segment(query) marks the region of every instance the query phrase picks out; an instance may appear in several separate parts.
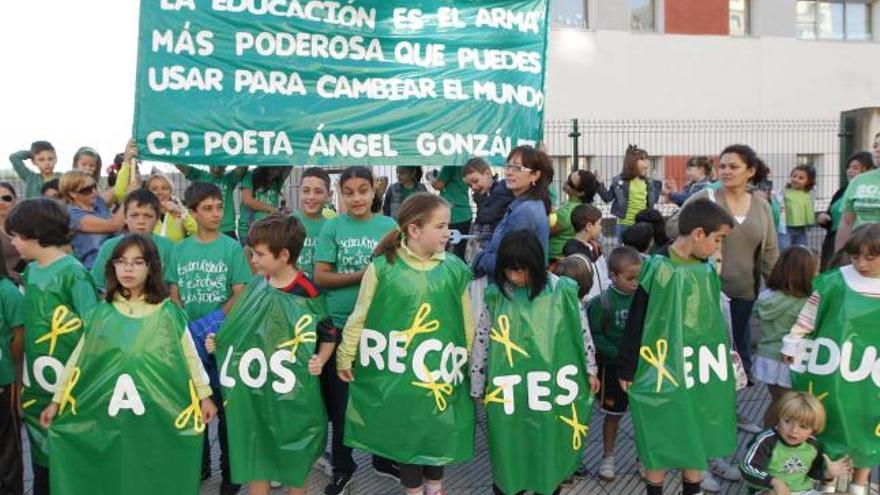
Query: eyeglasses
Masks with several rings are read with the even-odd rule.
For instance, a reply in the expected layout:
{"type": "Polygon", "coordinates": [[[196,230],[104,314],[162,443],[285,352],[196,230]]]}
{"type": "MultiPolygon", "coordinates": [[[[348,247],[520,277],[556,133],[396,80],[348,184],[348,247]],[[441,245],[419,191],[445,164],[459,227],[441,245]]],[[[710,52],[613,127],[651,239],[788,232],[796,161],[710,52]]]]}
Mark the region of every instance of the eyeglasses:
{"type": "Polygon", "coordinates": [[[530,168],[519,165],[511,164],[507,164],[505,167],[507,171],[519,173],[525,171],[531,172],[535,170],[530,168]]]}
{"type": "Polygon", "coordinates": [[[90,185],[77,190],[76,193],[82,195],[88,195],[93,193],[96,191],[97,187],[94,183],[90,185]]]}
{"type": "Polygon", "coordinates": [[[146,268],[148,264],[143,258],[139,258],[130,261],[122,259],[114,259],[112,263],[115,268],[118,269],[130,268],[141,269],[146,268]]]}
{"type": "Polygon", "coordinates": [[[0,200],[1,200],[6,203],[8,203],[12,202],[15,198],[14,196],[10,195],[0,195],[0,200]]]}

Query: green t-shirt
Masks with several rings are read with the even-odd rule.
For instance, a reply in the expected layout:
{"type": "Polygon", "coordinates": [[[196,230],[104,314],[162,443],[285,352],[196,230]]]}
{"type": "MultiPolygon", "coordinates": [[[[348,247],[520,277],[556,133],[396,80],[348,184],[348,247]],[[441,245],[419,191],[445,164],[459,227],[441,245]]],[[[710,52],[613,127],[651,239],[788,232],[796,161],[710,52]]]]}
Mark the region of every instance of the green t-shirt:
{"type": "Polygon", "coordinates": [[[839,227],[843,212],[843,198],[841,195],[838,200],[831,204],[828,210],[831,218],[831,225],[830,230],[835,233],[839,227]]]}
{"type": "Polygon", "coordinates": [[[590,327],[598,355],[606,362],[613,361],[618,358],[622,339],[629,311],[634,294],[626,294],[613,287],[609,287],[599,295],[587,302],[587,311],[590,327]]]}
{"type": "Polygon", "coordinates": [[[314,262],[315,248],[319,234],[323,225],[328,221],[322,216],[317,220],[309,218],[299,211],[293,213],[303,224],[305,228],[306,236],[300,255],[297,261],[297,266],[308,278],[313,279],[314,275],[314,262]]]}
{"type": "MultiPolygon", "coordinates": [[[[328,220],[321,229],[315,251],[314,261],[334,264],[336,273],[353,273],[365,269],[372,259],[372,254],[379,241],[397,226],[395,221],[389,217],[375,214],[368,220],[355,220],[346,213],[335,218],[328,220]]],[[[355,305],[359,289],[359,283],[347,287],[327,289],[328,310],[337,328],[343,328],[347,319],[355,305]]]]}
{"type": "Polygon", "coordinates": [[[447,200],[452,207],[451,212],[451,224],[463,223],[472,221],[473,213],[470,203],[470,198],[467,185],[464,181],[462,174],[462,167],[456,166],[445,166],[440,169],[437,179],[445,184],[439,195],[447,200]]]}
{"type": "Polygon", "coordinates": [[[236,231],[236,215],[234,193],[237,186],[242,180],[243,175],[240,171],[236,169],[221,176],[217,176],[209,172],[193,167],[186,167],[184,174],[185,178],[191,181],[207,182],[215,185],[219,187],[223,194],[224,211],[220,227],[220,231],[225,233],[236,231]]]}
{"type": "Polygon", "coordinates": [[[634,224],[636,215],[641,211],[647,208],[648,202],[648,189],[646,180],[639,178],[635,178],[629,181],[629,192],[628,201],[624,218],[619,221],[620,225],[630,225],[634,224]]]}
{"type": "MultiPolygon", "coordinates": [[[[277,209],[280,207],[281,195],[281,191],[283,184],[283,180],[276,180],[266,189],[258,190],[254,190],[253,181],[253,171],[247,173],[241,183],[241,189],[251,189],[253,198],[277,209]]],[[[260,211],[253,210],[242,203],[240,207],[240,214],[238,220],[238,234],[240,239],[245,239],[248,234],[250,226],[254,223],[269,215],[269,213],[260,211]]]]}
{"type": "Polygon", "coordinates": [[[564,244],[569,240],[574,237],[576,233],[572,225],[571,218],[572,211],[583,202],[578,198],[570,198],[556,210],[557,220],[557,232],[550,237],[549,242],[549,246],[550,258],[562,258],[564,244]]]}
{"type": "Polygon", "coordinates": [[[12,329],[24,325],[24,298],[15,285],[9,278],[2,278],[0,282],[0,386],[5,386],[13,382],[15,378],[15,364],[11,353],[12,329]]]}
{"type": "Polygon", "coordinates": [[[815,215],[812,198],[809,192],[787,188],[784,190],[784,200],[787,226],[798,227],[809,226],[815,224],[815,215]]]}
{"type": "Polygon", "coordinates": [[[854,212],[856,217],[854,228],[867,223],[880,223],[880,169],[860,174],[849,183],[843,198],[843,213],[854,212]]]}
{"type": "MultiPolygon", "coordinates": [[[[99,289],[106,289],[106,279],[105,266],[111,255],[123,236],[118,236],[109,239],[103,243],[97,255],[91,270],[91,273],[96,285],[99,289]]],[[[174,243],[166,237],[155,234],[151,234],[151,238],[156,244],[166,279],[168,278],[167,273],[169,266],[171,253],[174,247],[174,243]]]]}
{"type": "Polygon", "coordinates": [[[253,279],[253,275],[248,264],[241,245],[230,237],[220,234],[216,240],[205,243],[198,240],[197,236],[191,236],[177,244],[172,251],[170,267],[166,272],[167,281],[171,284],[177,285],[183,307],[189,319],[194,320],[220,308],[231,297],[233,285],[245,285],[253,279]]]}

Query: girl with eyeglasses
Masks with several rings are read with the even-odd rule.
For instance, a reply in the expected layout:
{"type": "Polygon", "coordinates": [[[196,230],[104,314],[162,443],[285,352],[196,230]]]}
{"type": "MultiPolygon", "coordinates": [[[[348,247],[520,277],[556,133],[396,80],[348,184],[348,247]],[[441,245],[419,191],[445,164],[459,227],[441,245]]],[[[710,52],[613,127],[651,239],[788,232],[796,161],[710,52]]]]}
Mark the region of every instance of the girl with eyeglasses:
{"type": "Polygon", "coordinates": [[[59,191],[63,200],[67,203],[70,217],[70,227],[74,232],[71,243],[75,256],[87,269],[91,269],[101,245],[107,238],[121,230],[124,223],[124,214],[123,209],[119,209],[112,215],[103,198],[98,195],[96,183],[93,176],[82,170],[72,170],[64,174],[59,181],[59,191]]]}
{"type": "Polygon", "coordinates": [[[170,300],[158,251],[153,241],[143,234],[129,234],[119,242],[106,265],[106,295],[103,301],[84,315],[82,325],[85,330],[59,378],[57,391],[40,415],[40,424],[49,430],[51,473],[51,492],[77,494],[95,493],[95,480],[100,480],[103,490],[109,493],[145,494],[150,493],[197,493],[200,484],[199,475],[203,434],[216,413],[207,376],[199,359],[182,310],[170,300]]]}

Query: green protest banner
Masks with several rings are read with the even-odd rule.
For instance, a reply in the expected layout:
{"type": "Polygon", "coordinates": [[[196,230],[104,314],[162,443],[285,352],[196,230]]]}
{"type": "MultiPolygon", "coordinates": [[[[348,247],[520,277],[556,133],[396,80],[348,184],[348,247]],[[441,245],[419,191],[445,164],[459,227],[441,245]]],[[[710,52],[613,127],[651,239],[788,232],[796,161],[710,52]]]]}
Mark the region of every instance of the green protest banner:
{"type": "Polygon", "coordinates": [[[735,385],[727,333],[721,311],[720,280],[713,267],[707,263],[674,264],[665,256],[655,256],[646,261],[640,277],[640,284],[649,295],[649,299],[637,370],[628,393],[639,458],[646,469],[692,468],[706,469],[707,459],[727,456],[736,449],[735,404],[735,385]]]}
{"type": "Polygon", "coordinates": [[[827,415],[826,428],[818,437],[830,457],[836,459],[848,454],[856,467],[873,467],[880,463],[880,416],[873,401],[880,397],[880,375],[878,371],[877,349],[880,343],[875,331],[880,310],[876,299],[856,292],[848,286],[841,271],[837,270],[818,278],[814,283],[814,289],[821,294],[816,320],[816,331],[805,341],[794,361],[791,374],[793,389],[810,392],[823,402],[827,415]]]}
{"type": "Polygon", "coordinates": [[[338,1],[258,0],[145,0],[141,3],[134,133],[143,159],[218,165],[460,165],[472,156],[480,156],[495,164],[503,164],[508,152],[519,144],[534,144],[542,138],[548,16],[548,0],[467,1],[463,0],[361,0],[356,3],[338,1]]]}

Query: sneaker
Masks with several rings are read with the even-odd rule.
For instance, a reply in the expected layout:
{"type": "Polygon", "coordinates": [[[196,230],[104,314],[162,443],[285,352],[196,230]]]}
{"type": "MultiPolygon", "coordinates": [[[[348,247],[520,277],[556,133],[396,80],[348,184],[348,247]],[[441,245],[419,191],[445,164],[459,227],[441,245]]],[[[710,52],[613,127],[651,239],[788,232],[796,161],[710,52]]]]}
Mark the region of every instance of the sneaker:
{"type": "Polygon", "coordinates": [[[394,480],[396,483],[400,483],[400,470],[399,465],[387,460],[381,460],[374,458],[372,464],[374,473],[379,476],[394,480]]]}
{"type": "Polygon", "coordinates": [[[334,473],[330,483],[325,487],[324,492],[325,495],[341,495],[351,483],[353,479],[353,473],[334,473]]]}
{"type": "Polygon", "coordinates": [[[616,476],[615,469],[615,456],[605,456],[602,460],[599,466],[598,472],[599,478],[603,481],[607,482],[611,482],[615,480],[616,476]]]}
{"type": "Polygon", "coordinates": [[[719,458],[710,460],[709,464],[711,473],[726,480],[737,482],[742,480],[742,476],[738,467],[724,459],[719,458]]]}
{"type": "Polygon", "coordinates": [[[230,481],[224,480],[221,483],[219,493],[221,495],[236,495],[240,490],[242,485],[236,484],[230,481]]]}
{"type": "Polygon", "coordinates": [[[279,482],[275,481],[270,481],[270,487],[273,488],[279,488],[283,485],[279,482]]]}
{"type": "Polygon", "coordinates": [[[331,455],[325,452],[324,454],[317,459],[314,466],[321,470],[327,476],[332,478],[333,474],[333,467],[331,455]]]}
{"type": "Polygon", "coordinates": [[[701,490],[705,492],[711,492],[716,493],[720,491],[721,487],[720,482],[712,476],[711,472],[705,471],[702,474],[702,479],[700,485],[701,490]]]}
{"type": "Polygon", "coordinates": [[[742,416],[737,415],[737,428],[746,432],[754,434],[760,433],[763,429],[759,426],[748,419],[742,416]]]}

